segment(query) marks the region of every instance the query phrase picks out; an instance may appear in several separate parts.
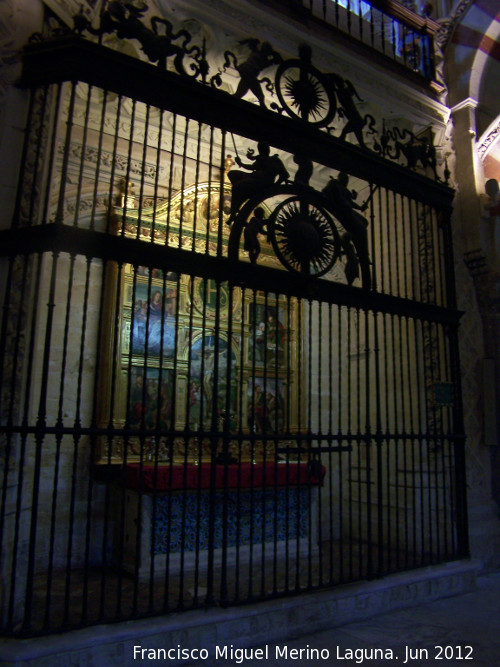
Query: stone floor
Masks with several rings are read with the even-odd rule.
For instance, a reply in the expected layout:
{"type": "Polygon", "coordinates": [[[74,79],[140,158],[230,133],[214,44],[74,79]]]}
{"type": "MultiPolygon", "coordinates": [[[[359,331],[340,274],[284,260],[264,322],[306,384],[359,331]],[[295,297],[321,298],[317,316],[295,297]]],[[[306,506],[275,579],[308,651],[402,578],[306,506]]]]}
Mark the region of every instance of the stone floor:
{"type": "MultiPolygon", "coordinates": [[[[260,660],[256,651],[252,658],[248,650],[243,664],[247,667],[263,666],[274,667],[313,665],[344,665],[367,664],[371,667],[390,664],[409,665],[470,665],[474,667],[494,667],[500,664],[500,573],[478,576],[478,589],[473,592],[375,616],[371,619],[353,623],[315,634],[308,634],[286,643],[268,644],[266,657],[260,660]],[[384,657],[376,653],[372,649],[382,649],[384,657]],[[323,653],[315,653],[313,649],[323,653]]],[[[233,660],[211,660],[204,665],[236,665],[240,655],[235,655],[233,660]]],[[[266,647],[260,647],[263,652],[266,647]]]]}
{"type": "Polygon", "coordinates": [[[255,605],[202,609],[127,622],[95,626],[60,634],[22,639],[5,639],[0,641],[0,667],[133,667],[154,664],[220,666],[275,667],[333,665],[348,667],[360,664],[377,665],[467,665],[489,667],[500,666],[500,573],[479,576],[480,564],[468,559],[307,594],[300,597],[281,598],[255,605]],[[182,659],[176,655],[177,649],[188,649],[189,655],[182,659]],[[202,648],[207,655],[191,655],[191,651],[200,653],[202,648]],[[161,651],[174,654],[163,657],[161,651]],[[322,631],[311,633],[311,627],[322,631]]]}
{"type": "MultiPolygon", "coordinates": [[[[110,568],[105,571],[92,567],[88,571],[54,572],[48,584],[47,573],[36,576],[28,625],[34,634],[75,628],[96,623],[107,623],[149,615],[204,608],[204,599],[208,589],[206,566],[200,564],[195,568],[188,552],[181,568],[179,562],[174,566],[172,557],[169,567],[170,577],[166,581],[164,572],[155,561],[155,578],[148,576],[153,573],[144,567],[146,578],[135,577],[129,572],[110,568]]],[[[272,547],[268,547],[265,557],[260,544],[253,551],[252,560],[240,552],[238,561],[228,558],[223,587],[221,578],[222,570],[221,553],[215,555],[212,585],[214,606],[226,606],[223,599],[227,600],[230,606],[293,593],[298,590],[318,589],[330,582],[337,585],[370,579],[369,559],[373,570],[377,570],[381,553],[383,557],[382,568],[387,575],[409,569],[418,562],[416,554],[385,549],[380,553],[376,548],[369,558],[365,546],[358,544],[324,543],[320,558],[319,550],[308,549],[307,541],[303,539],[301,555],[297,558],[295,542],[286,544],[287,549],[275,554],[272,547]]],[[[432,556],[420,555],[422,560],[432,563],[432,556]]]]}

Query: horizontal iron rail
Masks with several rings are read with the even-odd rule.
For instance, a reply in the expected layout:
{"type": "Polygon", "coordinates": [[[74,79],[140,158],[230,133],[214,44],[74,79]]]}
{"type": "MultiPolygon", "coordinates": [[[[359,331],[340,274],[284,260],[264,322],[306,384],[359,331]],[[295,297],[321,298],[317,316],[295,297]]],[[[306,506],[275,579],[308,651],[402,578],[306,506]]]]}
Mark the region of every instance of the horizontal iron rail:
{"type": "Polygon", "coordinates": [[[230,285],[275,292],[308,300],[354,307],[375,312],[386,313],[453,326],[457,326],[462,315],[461,311],[406,299],[290,272],[263,266],[257,267],[247,262],[238,262],[181,249],[167,247],[149,242],[55,223],[46,224],[0,231],[0,256],[26,255],[43,252],[66,253],[154,268],[168,267],[170,271],[190,274],[195,266],[197,276],[222,282],[227,281],[230,285]]]}
{"type": "Polygon", "coordinates": [[[376,153],[341,140],[298,120],[279,114],[183,76],[159,68],[147,63],[76,36],[69,37],[27,46],[23,56],[23,73],[19,83],[21,87],[34,87],[67,81],[84,82],[190,118],[254,140],[265,140],[275,147],[292,153],[306,155],[313,161],[336,170],[341,170],[377,185],[395,190],[399,193],[445,210],[451,210],[454,191],[446,185],[432,180],[401,165],[381,157],[376,153]]]}
{"type": "MultiPolygon", "coordinates": [[[[111,436],[135,437],[139,438],[144,437],[168,436],[174,438],[220,438],[226,435],[223,430],[215,431],[193,431],[177,429],[172,431],[152,428],[134,429],[127,428],[93,427],[71,426],[9,425],[0,427],[0,434],[25,436],[29,435],[82,436],[100,437],[111,436]]],[[[347,433],[329,434],[325,433],[309,434],[295,432],[291,434],[276,435],[229,433],[229,439],[236,441],[261,441],[270,443],[293,439],[308,443],[319,441],[364,443],[368,440],[374,442],[378,439],[383,440],[433,442],[447,441],[460,443],[465,441],[466,435],[458,433],[439,433],[431,432],[382,434],[370,433],[347,433]]],[[[327,446],[327,445],[316,446],[308,444],[298,450],[294,447],[277,446],[276,453],[308,454],[312,452],[351,451],[350,445],[327,446]]]]}

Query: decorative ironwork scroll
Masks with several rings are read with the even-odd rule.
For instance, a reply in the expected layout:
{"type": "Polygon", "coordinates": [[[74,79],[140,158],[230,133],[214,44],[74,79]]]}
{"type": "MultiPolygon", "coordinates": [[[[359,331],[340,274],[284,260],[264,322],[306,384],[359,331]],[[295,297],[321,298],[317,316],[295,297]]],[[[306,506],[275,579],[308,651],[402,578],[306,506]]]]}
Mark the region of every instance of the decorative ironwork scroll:
{"type": "MultiPolygon", "coordinates": [[[[105,36],[114,34],[121,40],[135,40],[146,58],[164,69],[170,64],[177,74],[217,88],[231,89],[234,79],[225,76],[231,69],[240,77],[232,94],[235,98],[248,100],[248,95],[252,94],[260,106],[322,129],[346,142],[353,135],[357,144],[364,149],[373,150],[386,158],[399,161],[405,160],[408,168],[430,171],[436,180],[443,180],[438,176],[436,150],[430,134],[425,141],[406,129],[380,127],[373,115],[360,113],[359,104],[363,102],[353,83],[334,72],[322,73],[313,65],[311,48],[305,44],[299,45],[297,58],[285,59],[270,43],[251,36],[239,41],[237,46],[247,50],[242,57],[229,50],[224,51],[223,65],[215,73],[211,73],[205,41],[201,44],[195,44],[190,32],[184,28],[177,30],[170,21],[162,17],[152,16],[147,26],[146,3],[137,6],[122,0],[110,0],[101,12],[99,25],[95,27],[82,10],[74,18],[73,32],[80,36],[87,34],[101,39],[105,36]]],[[[448,179],[447,169],[444,170],[444,182],[448,179]]],[[[39,34],[32,39],[42,39],[39,34]]]]}
{"type": "MultiPolygon", "coordinates": [[[[384,123],[380,141],[375,142],[374,146],[374,150],[383,156],[388,157],[394,160],[399,160],[401,156],[406,159],[406,166],[412,170],[420,166],[425,169],[429,168],[432,172],[436,180],[440,180],[437,173],[437,163],[436,150],[433,143],[433,137],[431,132],[427,132],[420,136],[417,136],[412,132],[407,129],[401,130],[397,127],[387,130],[384,123]]],[[[448,181],[447,165],[445,165],[445,180],[448,181]]]]}
{"type": "Polygon", "coordinates": [[[266,236],[281,264],[292,271],[317,277],[328,274],[342,255],[346,257],[344,268],[347,281],[350,285],[359,276],[365,289],[371,285],[367,237],[368,222],[361,213],[367,208],[368,202],[359,205],[355,200],[355,193],[348,188],[348,175],[342,172],[335,178],[331,177],[320,192],[309,185],[309,180],[312,173],[312,163],[301,156],[295,156],[294,161],[298,166],[293,183],[278,155],[271,155],[269,145],[265,142],[259,142],[257,156],[251,148],[246,154],[253,162],[246,164],[236,157],[236,163],[248,171],[233,169],[227,174],[232,186],[231,213],[228,222],[232,227],[228,245],[228,254],[231,259],[238,259],[243,238],[243,247],[252,262],[256,262],[260,252],[259,236],[266,236]],[[266,218],[265,209],[270,211],[266,218]]]}
{"type": "Polygon", "coordinates": [[[140,43],[142,51],[151,62],[156,63],[165,69],[168,59],[172,57],[177,73],[187,75],[184,63],[184,57],[189,56],[195,61],[190,65],[194,77],[202,76],[204,72],[208,71],[208,66],[204,57],[204,49],[196,45],[191,45],[191,34],[185,29],[175,32],[172,23],[166,19],[152,16],[149,29],[142,20],[147,9],[146,3],[139,7],[131,3],[115,0],[111,0],[101,14],[99,28],[94,28],[83,12],[83,7],[78,15],[74,16],[74,29],[79,34],[86,32],[100,37],[105,34],[115,33],[119,39],[135,39],[140,43]]]}

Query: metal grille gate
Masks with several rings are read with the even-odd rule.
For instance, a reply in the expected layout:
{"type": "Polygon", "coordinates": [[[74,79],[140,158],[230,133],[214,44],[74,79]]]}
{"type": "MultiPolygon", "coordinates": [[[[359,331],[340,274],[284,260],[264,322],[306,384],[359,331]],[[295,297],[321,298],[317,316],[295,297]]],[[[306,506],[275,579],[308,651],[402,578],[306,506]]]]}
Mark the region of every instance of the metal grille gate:
{"type": "Polygon", "coordinates": [[[2,441],[2,630],[9,634],[33,634],[214,604],[230,605],[307,591],[454,559],[467,554],[463,448],[455,307],[449,220],[451,193],[449,188],[311,128],[223,94],[171,76],[96,45],[72,41],[36,48],[26,58],[24,81],[32,90],[14,225],[2,234],[6,286],[1,333],[2,441]],[[305,212],[290,183],[299,188],[303,154],[313,162],[309,184],[321,194],[340,170],[366,203],[366,253],[349,266],[349,239],[324,224],[320,194],[312,196],[305,212]],[[267,198],[253,190],[244,225],[234,215],[236,157],[259,146],[267,141],[290,177],[267,198]],[[326,244],[330,232],[336,260],[320,277],[321,253],[308,265],[292,232],[306,214],[317,239],[326,244]],[[245,233],[251,213],[256,225],[274,219],[274,235],[245,233]]]}

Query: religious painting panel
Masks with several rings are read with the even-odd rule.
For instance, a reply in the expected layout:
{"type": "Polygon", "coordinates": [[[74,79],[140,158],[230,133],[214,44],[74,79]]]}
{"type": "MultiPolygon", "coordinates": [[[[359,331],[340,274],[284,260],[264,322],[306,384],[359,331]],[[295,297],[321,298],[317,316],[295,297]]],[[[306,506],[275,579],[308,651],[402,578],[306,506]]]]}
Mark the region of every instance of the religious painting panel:
{"type": "Polygon", "coordinates": [[[201,335],[191,347],[189,362],[189,380],[188,420],[191,428],[195,430],[199,428],[206,430],[211,428],[214,418],[216,429],[224,430],[226,420],[229,420],[229,427],[234,430],[236,426],[236,407],[237,399],[236,376],[236,355],[235,351],[224,338],[211,335],[205,336],[201,335]],[[228,387],[228,365],[230,365],[230,379],[228,387]],[[227,414],[228,397],[229,399],[229,414],[227,414]]]}
{"type": "Polygon", "coordinates": [[[265,377],[250,377],[248,383],[248,425],[250,432],[255,434],[276,435],[284,433],[285,425],[285,413],[286,399],[284,381],[280,379],[265,377]]]}
{"type": "Polygon", "coordinates": [[[274,365],[284,367],[286,363],[286,315],[284,307],[273,301],[249,303],[249,321],[248,360],[250,364],[254,364],[259,367],[274,365]]]}
{"type": "MultiPolygon", "coordinates": [[[[113,429],[113,435],[98,440],[97,462],[112,463],[157,460],[161,462],[198,463],[213,459],[214,436],[217,441],[217,455],[230,453],[231,460],[256,461],[272,455],[275,445],[268,438],[285,439],[301,423],[297,398],[299,339],[299,301],[284,296],[232,286],[229,282],[194,275],[190,266],[181,274],[161,268],[126,264],[109,269],[106,321],[103,331],[99,415],[99,426],[113,429]]],[[[202,185],[188,188],[154,210],[125,209],[125,235],[152,238],[157,241],[182,234],[182,247],[193,249],[188,240],[190,230],[194,248],[210,254],[219,234],[220,197],[217,187],[202,185]]],[[[222,246],[226,244],[230,228],[224,224],[222,246]]]]}
{"type": "Polygon", "coordinates": [[[129,317],[123,318],[126,323],[125,331],[129,332],[128,339],[124,342],[128,343],[126,352],[135,355],[145,355],[149,357],[170,357],[174,356],[176,329],[176,315],[177,287],[172,284],[168,285],[156,280],[146,284],[137,280],[135,286],[128,282],[126,288],[124,308],[130,308],[129,317]]]}

